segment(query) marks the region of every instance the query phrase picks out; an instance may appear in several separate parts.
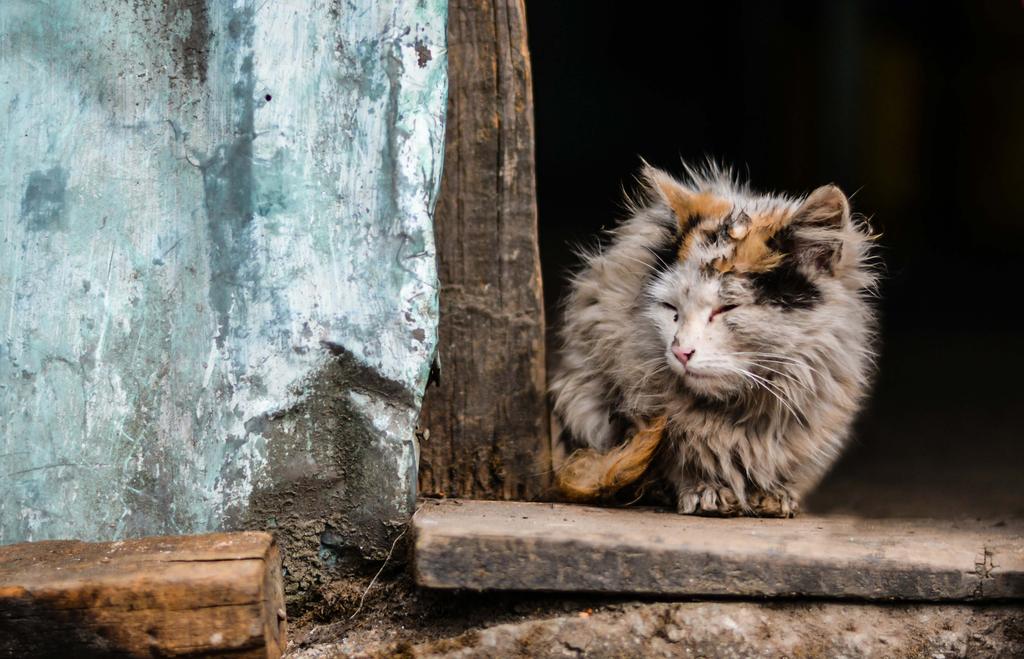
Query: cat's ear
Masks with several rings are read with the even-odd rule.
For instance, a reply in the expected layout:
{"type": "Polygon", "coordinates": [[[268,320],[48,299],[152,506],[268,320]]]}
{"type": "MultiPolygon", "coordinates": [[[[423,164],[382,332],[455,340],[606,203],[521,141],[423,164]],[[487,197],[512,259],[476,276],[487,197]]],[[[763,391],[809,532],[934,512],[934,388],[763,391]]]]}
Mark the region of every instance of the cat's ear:
{"type": "Polygon", "coordinates": [[[820,271],[834,273],[841,260],[844,243],[844,236],[851,223],[849,202],[845,194],[835,185],[825,185],[814,190],[794,213],[789,223],[793,231],[794,246],[793,253],[799,261],[820,271]]]}
{"type": "Polygon", "coordinates": [[[669,174],[663,171],[645,163],[641,175],[642,180],[652,195],[666,203],[674,212],[680,225],[685,225],[696,214],[697,194],[669,174]]]}

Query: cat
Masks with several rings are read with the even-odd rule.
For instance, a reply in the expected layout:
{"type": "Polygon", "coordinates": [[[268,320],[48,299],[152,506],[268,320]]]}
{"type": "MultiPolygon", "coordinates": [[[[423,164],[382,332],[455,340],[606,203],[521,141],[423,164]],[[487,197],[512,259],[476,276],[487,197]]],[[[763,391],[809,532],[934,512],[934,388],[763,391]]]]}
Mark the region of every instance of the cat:
{"type": "Polygon", "coordinates": [[[682,180],[644,164],[639,198],[627,201],[629,217],[609,233],[610,244],[582,254],[583,268],[572,277],[563,308],[560,357],[551,385],[555,416],[578,449],[558,472],[563,493],[581,500],[605,498],[644,475],[671,486],[677,511],[682,514],[791,516],[840,454],[873,380],[877,338],[875,238],[863,217],[852,215],[847,197],[836,185],[821,186],[805,197],[757,193],[727,170],[710,163],[702,168],[686,167],[682,180]]]}

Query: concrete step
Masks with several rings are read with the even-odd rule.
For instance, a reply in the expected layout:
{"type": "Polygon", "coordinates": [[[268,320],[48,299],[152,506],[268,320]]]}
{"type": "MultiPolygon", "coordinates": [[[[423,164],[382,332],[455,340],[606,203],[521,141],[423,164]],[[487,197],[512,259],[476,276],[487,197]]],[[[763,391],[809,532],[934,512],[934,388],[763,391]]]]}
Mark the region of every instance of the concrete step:
{"type": "Polygon", "coordinates": [[[450,589],[629,593],[674,596],[795,596],[887,600],[970,601],[1024,599],[1024,520],[952,521],[803,516],[787,520],[747,518],[723,519],[695,517],[645,509],[617,509],[545,503],[426,500],[414,519],[416,581],[424,587],[450,589]]]}

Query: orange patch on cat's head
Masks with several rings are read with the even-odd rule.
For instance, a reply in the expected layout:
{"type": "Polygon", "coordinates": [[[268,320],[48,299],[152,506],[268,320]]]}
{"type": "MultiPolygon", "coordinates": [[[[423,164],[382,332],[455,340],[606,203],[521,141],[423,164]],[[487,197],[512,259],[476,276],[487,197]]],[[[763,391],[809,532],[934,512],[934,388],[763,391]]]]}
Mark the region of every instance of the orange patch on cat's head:
{"type": "Polygon", "coordinates": [[[732,255],[715,259],[712,263],[713,268],[720,273],[737,272],[765,272],[777,266],[785,256],[769,246],[769,241],[777,232],[788,224],[791,213],[783,209],[778,209],[769,212],[750,215],[742,211],[739,216],[724,218],[708,229],[715,231],[720,230],[723,224],[728,224],[727,232],[735,245],[732,255]]]}
{"type": "Polygon", "coordinates": [[[751,217],[750,228],[737,243],[733,259],[734,267],[739,272],[765,272],[777,266],[783,260],[784,255],[776,251],[769,246],[768,241],[781,229],[788,223],[791,213],[781,208],[767,213],[757,214],[751,217]]]}
{"type": "Polygon", "coordinates": [[[710,220],[716,222],[723,220],[732,209],[732,202],[707,191],[698,192],[691,190],[665,172],[648,166],[644,171],[644,176],[651,187],[671,209],[675,215],[680,232],[684,237],[679,249],[678,258],[681,261],[685,260],[695,240],[695,223],[710,220]]]}
{"type": "Polygon", "coordinates": [[[678,252],[678,260],[681,262],[686,260],[699,233],[695,224],[700,222],[702,226],[707,222],[717,225],[726,217],[732,208],[732,204],[727,200],[707,192],[690,193],[684,204],[677,208],[673,205],[673,210],[677,216],[680,231],[684,237],[678,252]]]}
{"type": "Polygon", "coordinates": [[[655,168],[647,166],[643,174],[650,187],[668,204],[676,216],[681,229],[686,229],[698,218],[722,218],[731,210],[732,204],[726,199],[705,191],[699,192],[691,190],[668,174],[655,168]]]}

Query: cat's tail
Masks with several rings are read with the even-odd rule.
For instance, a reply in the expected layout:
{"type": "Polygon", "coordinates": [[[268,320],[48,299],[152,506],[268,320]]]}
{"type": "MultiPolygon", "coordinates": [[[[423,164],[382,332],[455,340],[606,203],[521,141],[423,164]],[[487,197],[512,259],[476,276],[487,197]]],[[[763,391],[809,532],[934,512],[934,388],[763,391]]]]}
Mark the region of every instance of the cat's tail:
{"type": "Polygon", "coordinates": [[[559,471],[557,477],[558,486],[566,497],[574,501],[591,501],[610,496],[641,477],[650,464],[662,440],[666,424],[666,417],[662,416],[643,426],[629,441],[607,453],[601,453],[593,449],[580,449],[571,454],[559,471]]]}

